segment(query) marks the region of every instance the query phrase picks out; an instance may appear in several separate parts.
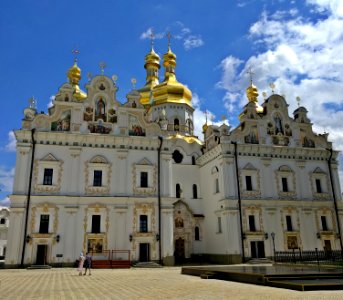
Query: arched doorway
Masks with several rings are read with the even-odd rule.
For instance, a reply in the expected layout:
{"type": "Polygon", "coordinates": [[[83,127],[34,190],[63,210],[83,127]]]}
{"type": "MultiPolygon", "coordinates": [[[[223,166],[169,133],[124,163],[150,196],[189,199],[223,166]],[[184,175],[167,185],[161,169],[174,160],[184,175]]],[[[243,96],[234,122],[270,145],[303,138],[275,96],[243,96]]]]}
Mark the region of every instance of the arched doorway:
{"type": "Polygon", "coordinates": [[[184,260],[185,256],[185,240],[181,237],[175,240],[175,252],[174,250],[175,256],[175,263],[178,264],[182,264],[184,260]]]}

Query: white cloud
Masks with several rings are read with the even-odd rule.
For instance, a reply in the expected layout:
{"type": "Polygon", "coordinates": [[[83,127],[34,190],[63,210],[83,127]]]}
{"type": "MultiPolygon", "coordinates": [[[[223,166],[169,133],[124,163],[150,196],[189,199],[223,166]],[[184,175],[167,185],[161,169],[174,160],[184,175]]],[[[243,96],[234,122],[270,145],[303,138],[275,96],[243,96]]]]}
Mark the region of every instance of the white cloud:
{"type": "Polygon", "coordinates": [[[10,198],[8,197],[3,198],[5,199],[0,200],[0,208],[1,206],[5,207],[9,207],[10,205],[10,198]]]}
{"type": "Polygon", "coordinates": [[[204,45],[204,42],[200,34],[196,35],[192,33],[191,29],[185,26],[181,21],[177,21],[169,27],[164,29],[163,31],[156,31],[151,27],[149,28],[140,35],[140,39],[150,39],[153,33],[154,39],[159,39],[166,38],[169,31],[173,39],[182,41],[185,50],[191,50],[189,49],[200,47],[204,45]]]}
{"type": "MultiPolygon", "coordinates": [[[[246,72],[251,65],[254,73],[254,83],[259,89],[261,103],[263,90],[270,94],[269,82],[275,82],[275,92],[285,96],[289,105],[289,112],[291,116],[297,105],[295,100],[297,96],[301,96],[301,105],[307,108],[309,117],[314,124],[314,129],[321,133],[325,130],[330,133],[329,140],[333,142],[334,149],[343,150],[343,96],[342,92],[343,80],[343,36],[342,32],[343,24],[343,1],[330,0],[308,0],[307,3],[313,5],[317,11],[326,12],[317,19],[303,18],[298,11],[286,15],[280,12],[272,17],[263,11],[260,19],[250,27],[249,37],[259,50],[257,54],[244,61],[237,57],[229,56],[221,61],[222,77],[218,85],[225,90],[225,106],[230,112],[234,109],[241,109],[243,103],[248,102],[244,93],[250,82],[246,72]]],[[[343,166],[340,164],[340,174],[343,174],[343,166]]],[[[341,186],[343,186],[343,180],[341,176],[341,186]]]]}
{"type": "Polygon", "coordinates": [[[188,50],[192,49],[193,48],[201,47],[204,43],[200,36],[198,36],[190,35],[184,39],[184,43],[183,44],[185,49],[188,50]]]}
{"type": "Polygon", "coordinates": [[[55,95],[51,95],[53,96],[50,96],[49,100],[50,100],[47,106],[47,108],[50,108],[54,105],[55,95]]]}
{"type": "Polygon", "coordinates": [[[0,188],[2,192],[12,192],[13,186],[14,173],[15,169],[14,168],[10,169],[7,168],[3,166],[0,166],[0,188]]]}
{"type": "Polygon", "coordinates": [[[8,142],[6,146],[5,145],[5,150],[11,152],[15,152],[16,150],[16,139],[13,131],[10,131],[8,134],[8,142]]]}
{"type": "Polygon", "coordinates": [[[206,114],[207,116],[207,124],[211,124],[219,126],[223,124],[224,123],[228,125],[229,125],[228,120],[221,121],[215,122],[216,116],[210,110],[202,111],[200,107],[201,103],[206,103],[206,101],[202,99],[201,100],[197,94],[193,94],[192,101],[193,106],[195,110],[194,111],[193,115],[194,129],[194,135],[198,136],[200,140],[203,140],[202,126],[206,123],[206,114]]]}

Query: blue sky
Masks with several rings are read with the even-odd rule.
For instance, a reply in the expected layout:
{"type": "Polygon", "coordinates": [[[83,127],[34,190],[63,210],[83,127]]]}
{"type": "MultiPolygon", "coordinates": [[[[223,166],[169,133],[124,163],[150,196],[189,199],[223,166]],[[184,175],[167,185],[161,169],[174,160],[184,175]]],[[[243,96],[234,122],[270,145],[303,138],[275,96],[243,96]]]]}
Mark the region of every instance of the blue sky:
{"type": "MultiPolygon", "coordinates": [[[[78,63],[82,71],[82,88],[87,81],[86,73],[100,74],[99,62],[106,62],[105,75],[118,75],[117,84],[119,88],[118,99],[125,103],[125,96],[131,89],[131,78],[136,77],[138,88],[145,83],[144,56],[150,49],[149,33],[152,27],[156,35],[155,50],[161,56],[166,52],[168,43],[165,35],[169,30],[173,36],[171,43],[172,49],[177,56],[176,78],[192,90],[195,108],[195,123],[198,134],[205,119],[203,111],[208,110],[211,114],[214,122],[219,122],[223,114],[232,126],[237,125],[238,115],[246,101],[245,90],[250,82],[246,72],[250,65],[254,72],[254,82],[262,95],[263,90],[270,95],[269,82],[275,82],[275,91],[285,96],[289,106],[290,116],[297,106],[296,97],[300,96],[302,105],[306,107],[317,133],[330,132],[329,139],[334,142],[334,149],[343,150],[343,37],[343,5],[341,0],[258,0],[212,1],[203,0],[173,1],[91,1],[13,0],[0,2],[0,94],[2,99],[3,119],[0,134],[0,205],[8,203],[7,195],[11,193],[15,161],[15,145],[11,131],[20,128],[24,109],[32,95],[38,100],[38,110],[46,112],[51,98],[66,80],[66,72],[73,63],[72,49],[76,47],[80,52],[78,63]]],[[[261,95],[258,101],[264,101],[261,95]]]]}

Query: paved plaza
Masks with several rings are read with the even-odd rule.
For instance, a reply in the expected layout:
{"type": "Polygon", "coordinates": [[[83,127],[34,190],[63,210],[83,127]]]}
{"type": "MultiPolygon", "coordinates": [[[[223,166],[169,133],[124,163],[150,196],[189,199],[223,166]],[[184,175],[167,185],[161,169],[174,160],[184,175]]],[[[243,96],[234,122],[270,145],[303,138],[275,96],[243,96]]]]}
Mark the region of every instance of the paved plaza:
{"type": "Polygon", "coordinates": [[[331,299],[343,299],[343,291],[320,291],[302,292],[233,282],[208,279],[201,279],[195,276],[181,275],[181,267],[166,267],[154,269],[135,268],[127,269],[97,269],[93,271],[91,276],[78,276],[76,269],[68,268],[40,270],[6,269],[0,269],[0,299],[81,299],[208,299],[261,299],[265,300],[284,299],[331,299]]]}

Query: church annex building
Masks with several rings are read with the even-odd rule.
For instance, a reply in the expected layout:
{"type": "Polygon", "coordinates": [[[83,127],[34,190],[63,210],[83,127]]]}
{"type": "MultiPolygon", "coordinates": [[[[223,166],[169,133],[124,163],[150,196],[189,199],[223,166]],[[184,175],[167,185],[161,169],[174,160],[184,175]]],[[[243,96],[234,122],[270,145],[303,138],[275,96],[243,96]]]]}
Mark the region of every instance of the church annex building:
{"type": "Polygon", "coordinates": [[[80,88],[81,72],[76,60],[67,73],[69,81],[59,88],[48,114],[38,113],[33,99],[25,110],[21,129],[15,131],[17,143],[15,176],[11,204],[5,263],[8,268],[21,265],[62,263],[71,266],[81,251],[100,255],[109,251],[116,253],[118,260],[153,261],[171,265],[193,258],[216,263],[237,263],[250,258],[273,257],[274,251],[301,250],[342,250],[343,210],[338,174],[338,152],[333,149],[327,134],[314,133],[305,107],[300,106],[290,115],[286,101],[282,96],[273,93],[259,106],[257,99],[258,91],[252,82],[247,89],[247,101],[240,114],[238,127],[204,125],[201,140],[193,134],[193,111],[191,91],[176,79],[176,56],[169,47],[162,60],[152,49],[145,57],[146,83],[143,87],[129,91],[124,102],[116,98],[116,78],[110,78],[102,74],[89,78],[84,91],[80,88]],[[163,69],[163,81],[159,76],[159,69],[163,69]]]}

